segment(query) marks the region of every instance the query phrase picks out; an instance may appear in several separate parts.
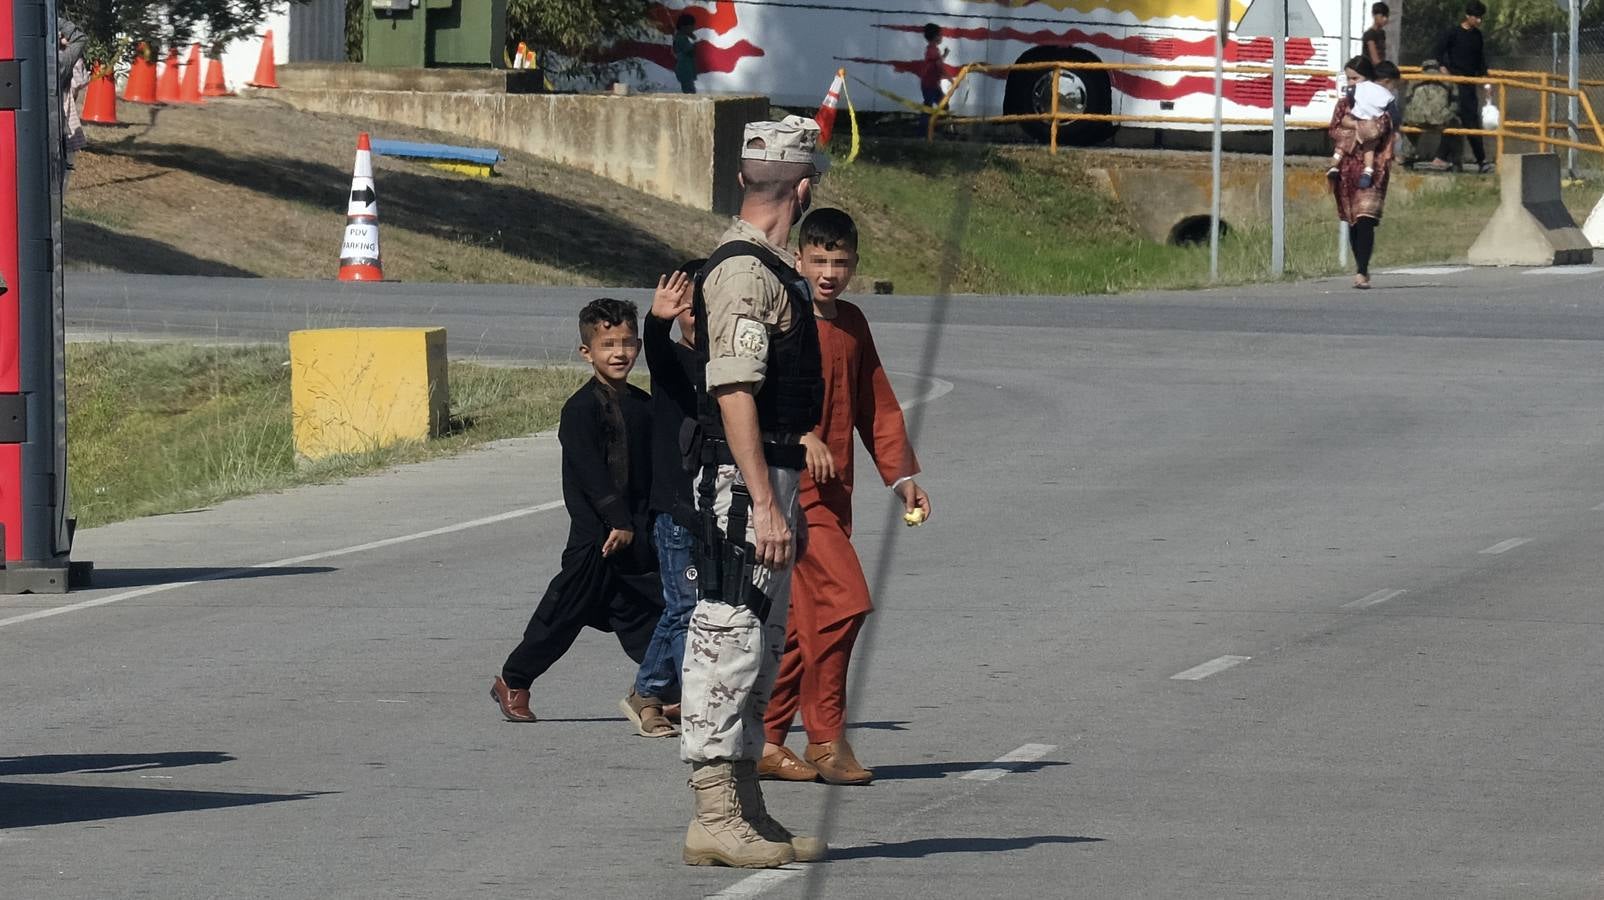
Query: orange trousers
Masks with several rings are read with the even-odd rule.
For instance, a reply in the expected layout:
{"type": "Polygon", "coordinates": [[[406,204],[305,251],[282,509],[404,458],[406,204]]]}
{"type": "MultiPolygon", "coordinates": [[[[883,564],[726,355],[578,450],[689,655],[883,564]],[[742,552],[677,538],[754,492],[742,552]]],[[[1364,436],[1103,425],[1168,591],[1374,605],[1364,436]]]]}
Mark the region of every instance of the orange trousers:
{"type": "Polygon", "coordinates": [[[847,681],[851,653],[870,608],[868,589],[859,561],[845,533],[837,528],[809,529],[807,549],[793,567],[791,609],[783,658],[765,717],[765,739],[772,744],[783,744],[799,709],[810,742],[819,743],[841,739],[845,729],[847,681]]]}

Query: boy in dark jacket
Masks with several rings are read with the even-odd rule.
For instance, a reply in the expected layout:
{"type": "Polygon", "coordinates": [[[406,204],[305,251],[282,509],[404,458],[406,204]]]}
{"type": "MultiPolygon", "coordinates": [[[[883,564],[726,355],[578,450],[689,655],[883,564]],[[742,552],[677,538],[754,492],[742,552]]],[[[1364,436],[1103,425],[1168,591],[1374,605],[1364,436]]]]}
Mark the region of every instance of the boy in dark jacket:
{"type": "Polygon", "coordinates": [[[493,682],[491,693],[505,718],[516,723],[537,721],[529,705],[531,683],[567,652],[585,625],[615,632],[628,657],[640,664],[660,614],[660,584],[648,530],[651,475],[651,412],[649,395],[627,382],[641,348],[634,303],[602,298],[587,305],[580,314],[581,354],[592,367],[595,375],[564,404],[560,420],[563,496],[572,523],[561,567],[531,618],[523,638],[493,682]]]}

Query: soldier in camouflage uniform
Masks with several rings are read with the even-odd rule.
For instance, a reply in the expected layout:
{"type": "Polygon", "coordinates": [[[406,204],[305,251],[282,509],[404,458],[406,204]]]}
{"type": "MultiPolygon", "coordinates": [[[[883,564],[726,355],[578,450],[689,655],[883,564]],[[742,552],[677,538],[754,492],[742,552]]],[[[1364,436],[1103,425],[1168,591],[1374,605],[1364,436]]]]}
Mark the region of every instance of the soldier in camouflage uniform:
{"type": "MultiPolygon", "coordinates": [[[[1459,126],[1452,90],[1445,82],[1418,80],[1409,83],[1406,98],[1403,102],[1403,125],[1422,128],[1422,133],[1413,141],[1400,131],[1397,157],[1411,163],[1436,152],[1443,140],[1442,128],[1459,126]]],[[[1426,75],[1442,73],[1434,59],[1422,62],[1422,72],[1426,75]]]]}
{"type": "Polygon", "coordinates": [[[805,458],[799,439],[820,421],[823,386],[810,289],[785,248],[790,230],[808,206],[820,166],[817,123],[796,117],[747,125],[741,163],[742,212],[697,277],[694,299],[697,351],[703,363],[696,434],[681,444],[698,473],[694,491],[701,524],[697,538],[699,600],[688,625],[682,695],[682,757],[691,764],[696,814],[687,831],[682,858],[688,864],[770,868],[824,857],[822,841],[793,835],[767,814],[755,771],[764,740],[763,719],[784,648],[792,564],[799,545],[799,481],[805,458]]]}

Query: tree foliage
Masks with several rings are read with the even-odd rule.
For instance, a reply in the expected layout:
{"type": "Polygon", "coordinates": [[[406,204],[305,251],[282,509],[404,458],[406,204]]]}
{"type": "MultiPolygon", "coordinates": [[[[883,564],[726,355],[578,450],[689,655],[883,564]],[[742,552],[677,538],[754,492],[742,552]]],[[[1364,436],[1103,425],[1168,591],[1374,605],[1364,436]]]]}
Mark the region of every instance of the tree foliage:
{"type": "Polygon", "coordinates": [[[521,41],[536,49],[547,71],[572,78],[589,77],[594,80],[606,80],[633,66],[608,58],[605,51],[622,41],[647,37],[647,0],[508,0],[508,40],[514,47],[521,41]]]}
{"type": "Polygon", "coordinates": [[[146,43],[154,54],[167,47],[184,47],[203,31],[210,37],[208,52],[217,53],[230,41],[253,35],[268,15],[274,0],[94,0],[61,0],[61,13],[84,29],[91,41],[85,56],[93,62],[114,63],[129,59],[139,43],[146,43]]]}
{"type": "MultiPolygon", "coordinates": [[[[1550,46],[1550,34],[1557,32],[1561,35],[1562,53],[1568,24],[1568,14],[1561,11],[1553,0],[1483,0],[1489,10],[1481,25],[1491,68],[1504,67],[1499,60],[1545,50],[1550,46]]],[[[1395,3],[1394,8],[1402,7],[1402,45],[1399,62],[1413,64],[1430,57],[1439,38],[1448,28],[1457,26],[1462,19],[1467,0],[1402,0],[1401,4],[1395,3]]],[[[1581,22],[1583,28],[1595,27],[1604,22],[1604,3],[1593,2],[1583,10],[1581,22]]]]}

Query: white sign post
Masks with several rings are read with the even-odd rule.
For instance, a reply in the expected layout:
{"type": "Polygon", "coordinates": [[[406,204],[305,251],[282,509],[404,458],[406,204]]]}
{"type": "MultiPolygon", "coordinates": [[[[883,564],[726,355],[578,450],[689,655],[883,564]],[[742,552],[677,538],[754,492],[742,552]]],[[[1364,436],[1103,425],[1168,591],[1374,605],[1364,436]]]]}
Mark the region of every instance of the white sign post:
{"type": "Polygon", "coordinates": [[[1213,124],[1211,166],[1210,282],[1217,281],[1219,276],[1219,247],[1222,206],[1223,67],[1229,23],[1230,0],[1218,0],[1215,51],[1213,124]]]}
{"type": "MultiPolygon", "coordinates": [[[[1568,47],[1569,45],[1567,87],[1574,92],[1579,88],[1579,20],[1581,12],[1592,0],[1555,0],[1556,7],[1568,14],[1568,47]]],[[[1567,118],[1572,129],[1578,129],[1579,101],[1574,95],[1567,100],[1567,118]]],[[[1577,154],[1576,148],[1567,148],[1567,167],[1572,178],[1576,176],[1577,154]]],[[[1573,141],[1580,139],[1574,131],[1567,136],[1573,141]]]]}
{"type": "MultiPolygon", "coordinates": [[[[1342,0],[1340,7],[1341,20],[1340,33],[1340,48],[1334,65],[1337,71],[1336,81],[1340,89],[1345,86],[1345,67],[1350,51],[1352,36],[1352,0],[1342,0]]],[[[1348,262],[1348,231],[1345,223],[1338,222],[1338,265],[1345,269],[1348,262]]],[[[1362,52],[1369,52],[1366,47],[1362,52]]]]}
{"type": "Polygon", "coordinates": [[[1253,0],[1237,26],[1236,32],[1239,38],[1246,36],[1268,36],[1273,42],[1272,91],[1272,166],[1271,186],[1272,227],[1271,274],[1278,277],[1285,273],[1285,52],[1287,37],[1323,37],[1323,30],[1307,0],[1253,0]]]}

